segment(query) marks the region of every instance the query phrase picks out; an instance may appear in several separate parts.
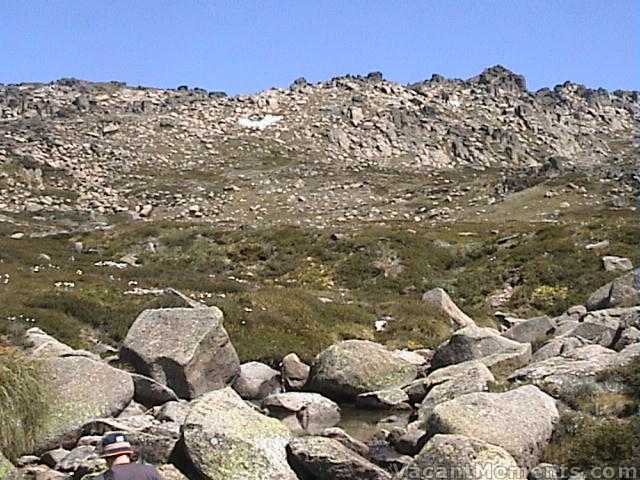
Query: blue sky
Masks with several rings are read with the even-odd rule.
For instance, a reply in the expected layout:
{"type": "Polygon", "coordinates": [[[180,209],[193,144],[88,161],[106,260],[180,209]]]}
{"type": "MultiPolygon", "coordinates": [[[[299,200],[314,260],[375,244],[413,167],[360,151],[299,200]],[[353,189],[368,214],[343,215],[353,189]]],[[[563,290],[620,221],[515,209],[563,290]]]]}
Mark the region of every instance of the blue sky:
{"type": "Polygon", "coordinates": [[[95,80],[122,80],[129,84],[172,88],[182,84],[235,94],[253,92],[273,86],[287,86],[300,75],[313,82],[348,73],[361,74],[380,69],[388,79],[404,83],[418,81],[438,72],[448,77],[467,78],[498,62],[526,77],[531,90],[571,80],[593,87],[640,89],[639,30],[640,0],[199,0],[0,0],[0,83],[53,80],[64,76],[95,80]]]}

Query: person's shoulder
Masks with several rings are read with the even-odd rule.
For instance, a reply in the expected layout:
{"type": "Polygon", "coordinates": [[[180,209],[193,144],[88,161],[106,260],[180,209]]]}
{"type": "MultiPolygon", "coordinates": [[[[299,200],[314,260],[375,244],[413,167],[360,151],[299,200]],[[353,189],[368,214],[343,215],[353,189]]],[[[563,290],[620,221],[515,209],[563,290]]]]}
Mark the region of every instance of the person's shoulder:
{"type": "Polygon", "coordinates": [[[152,465],[148,464],[137,464],[141,472],[151,477],[152,478],[160,478],[159,473],[156,467],[152,465]]]}

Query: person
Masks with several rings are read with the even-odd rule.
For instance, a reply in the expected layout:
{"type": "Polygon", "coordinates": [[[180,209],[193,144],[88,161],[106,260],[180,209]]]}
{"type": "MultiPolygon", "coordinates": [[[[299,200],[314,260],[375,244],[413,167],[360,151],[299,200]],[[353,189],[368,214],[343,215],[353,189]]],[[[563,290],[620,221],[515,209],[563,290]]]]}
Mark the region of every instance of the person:
{"type": "Polygon", "coordinates": [[[110,433],[103,436],[101,447],[101,457],[107,460],[108,470],[93,480],[162,480],[157,470],[152,466],[132,462],[133,450],[125,435],[121,433],[110,433]]]}

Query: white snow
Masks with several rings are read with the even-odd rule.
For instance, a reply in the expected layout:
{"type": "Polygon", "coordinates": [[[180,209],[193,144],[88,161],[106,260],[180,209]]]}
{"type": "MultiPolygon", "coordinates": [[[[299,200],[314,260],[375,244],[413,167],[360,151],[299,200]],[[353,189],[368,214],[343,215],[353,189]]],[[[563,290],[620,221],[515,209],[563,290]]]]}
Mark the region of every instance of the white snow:
{"type": "Polygon", "coordinates": [[[266,128],[279,122],[283,117],[281,116],[267,114],[262,118],[258,120],[247,118],[240,118],[238,122],[240,126],[248,128],[262,130],[266,128]]]}

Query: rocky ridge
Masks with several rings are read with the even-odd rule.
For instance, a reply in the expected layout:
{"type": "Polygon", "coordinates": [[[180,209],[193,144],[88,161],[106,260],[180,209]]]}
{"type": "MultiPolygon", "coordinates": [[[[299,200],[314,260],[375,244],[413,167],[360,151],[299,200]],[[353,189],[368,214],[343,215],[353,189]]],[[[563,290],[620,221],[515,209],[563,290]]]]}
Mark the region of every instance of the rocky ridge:
{"type": "MultiPolygon", "coordinates": [[[[253,95],[226,96],[220,93],[182,87],[169,90],[65,79],[48,84],[0,85],[0,211],[43,215],[53,211],[94,216],[120,214],[147,217],[151,215],[196,218],[218,223],[300,222],[300,213],[309,225],[355,220],[381,220],[450,215],[439,207],[427,212],[406,210],[403,205],[412,192],[397,192],[395,199],[379,194],[377,184],[388,182],[388,174],[437,175],[437,171],[480,172],[498,168],[501,173],[493,201],[517,187],[517,172],[540,172],[549,169],[603,170],[621,182],[618,193],[628,198],[639,181],[634,159],[640,107],[638,92],[593,90],[571,82],[530,93],[523,78],[498,65],[468,80],[451,80],[435,75],[427,81],[405,86],[384,79],[380,73],[341,77],[311,85],[301,78],[286,89],[272,89],[253,95]]],[[[466,192],[453,188],[447,195],[464,196],[466,192]]]]}

